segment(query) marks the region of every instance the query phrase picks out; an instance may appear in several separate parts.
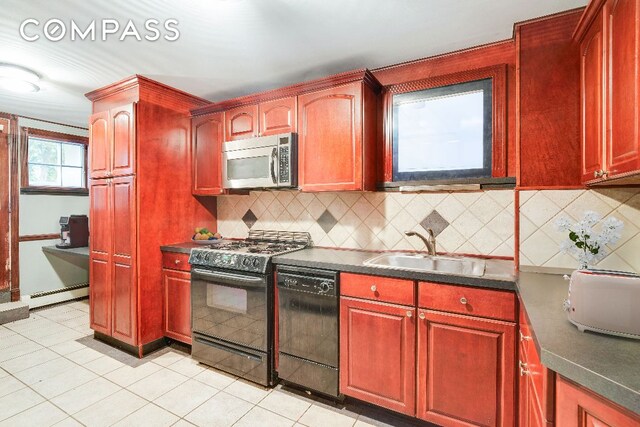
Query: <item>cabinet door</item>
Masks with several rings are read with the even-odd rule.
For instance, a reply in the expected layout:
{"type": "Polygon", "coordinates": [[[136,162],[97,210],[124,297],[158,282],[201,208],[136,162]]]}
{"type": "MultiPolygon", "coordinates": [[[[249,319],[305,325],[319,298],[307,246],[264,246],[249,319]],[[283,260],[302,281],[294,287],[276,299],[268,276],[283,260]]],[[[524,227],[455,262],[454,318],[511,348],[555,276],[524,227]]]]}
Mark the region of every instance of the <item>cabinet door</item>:
{"type": "Polygon", "coordinates": [[[564,427],[581,427],[585,426],[610,427],[637,427],[640,423],[640,416],[632,413],[597,395],[574,384],[558,376],[556,384],[556,425],[564,427]]]}
{"type": "Polygon", "coordinates": [[[303,95],[298,98],[299,160],[299,185],[303,191],[363,190],[362,127],[362,83],[358,82],[303,95]]]}
{"type": "Polygon", "coordinates": [[[224,140],[224,113],[215,113],[215,114],[194,118],[192,122],[192,193],[195,195],[217,195],[222,194],[221,175],[221,154],[222,144],[224,140]]]}
{"type": "Polygon", "coordinates": [[[134,112],[135,104],[130,104],[116,108],[110,110],[111,121],[112,141],[112,160],[111,171],[113,176],[120,176],[133,174],[135,171],[135,123],[134,112]]]}
{"type": "Polygon", "coordinates": [[[515,335],[516,327],[513,323],[420,309],[418,322],[417,383],[417,416],[424,420],[441,425],[515,426],[515,335]]]}
{"type": "Polygon", "coordinates": [[[89,176],[93,179],[107,177],[110,172],[111,156],[111,145],[109,139],[109,115],[108,110],[91,115],[89,121],[89,144],[88,148],[89,152],[89,176]]]}
{"type": "Polygon", "coordinates": [[[290,97],[266,102],[259,104],[259,134],[263,136],[292,132],[296,132],[297,125],[296,121],[296,97],[290,97]]]}
{"type": "Polygon", "coordinates": [[[111,336],[111,285],[110,256],[111,250],[110,187],[109,179],[92,180],[90,186],[90,237],[90,266],[89,270],[90,278],[90,326],[93,330],[111,336]]]}
{"type": "Polygon", "coordinates": [[[606,170],[610,177],[616,175],[639,170],[640,165],[640,147],[638,137],[638,127],[637,118],[639,113],[638,60],[639,47],[638,33],[640,25],[640,20],[638,16],[638,1],[632,0],[609,0],[605,6],[605,16],[607,40],[606,46],[608,73],[608,106],[609,110],[607,116],[609,135],[606,146],[606,170]]]}
{"type": "Polygon", "coordinates": [[[408,415],[415,415],[415,308],[360,300],[342,297],[340,304],[340,392],[347,395],[408,415]]]}
{"type": "Polygon", "coordinates": [[[190,273],[176,270],[163,269],[164,311],[164,332],[166,336],[191,345],[191,305],[190,282],[190,273]]]}
{"type": "Polygon", "coordinates": [[[112,337],[132,345],[137,345],[136,313],[137,309],[136,262],[136,215],[135,192],[135,180],[133,176],[113,178],[111,188],[113,253],[112,258],[112,314],[113,318],[112,337]]]}
{"type": "Polygon", "coordinates": [[[225,112],[225,128],[226,134],[225,141],[229,141],[254,137],[258,136],[258,105],[250,105],[235,108],[225,112]]]}

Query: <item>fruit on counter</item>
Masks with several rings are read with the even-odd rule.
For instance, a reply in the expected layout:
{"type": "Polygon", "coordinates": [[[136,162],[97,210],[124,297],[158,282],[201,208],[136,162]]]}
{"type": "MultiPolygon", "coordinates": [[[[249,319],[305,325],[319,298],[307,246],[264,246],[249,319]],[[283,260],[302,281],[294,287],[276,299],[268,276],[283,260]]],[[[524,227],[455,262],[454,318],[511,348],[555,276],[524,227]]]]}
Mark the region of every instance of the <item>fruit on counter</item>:
{"type": "Polygon", "coordinates": [[[212,240],[221,239],[222,237],[219,232],[214,233],[210,232],[207,228],[202,227],[198,227],[196,228],[195,229],[195,233],[193,237],[194,240],[212,240]]]}

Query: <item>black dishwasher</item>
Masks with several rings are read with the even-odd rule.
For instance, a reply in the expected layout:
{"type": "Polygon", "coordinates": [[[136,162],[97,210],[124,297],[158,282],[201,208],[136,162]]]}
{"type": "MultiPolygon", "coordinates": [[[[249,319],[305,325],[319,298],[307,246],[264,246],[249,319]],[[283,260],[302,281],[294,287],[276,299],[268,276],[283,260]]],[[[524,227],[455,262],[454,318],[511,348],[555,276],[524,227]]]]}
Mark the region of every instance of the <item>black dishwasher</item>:
{"type": "Polygon", "coordinates": [[[338,276],[336,272],[325,270],[285,266],[278,266],[277,275],[279,319],[278,333],[279,356],[278,375],[280,379],[292,384],[333,397],[340,397],[338,388],[339,374],[339,319],[338,276]]]}

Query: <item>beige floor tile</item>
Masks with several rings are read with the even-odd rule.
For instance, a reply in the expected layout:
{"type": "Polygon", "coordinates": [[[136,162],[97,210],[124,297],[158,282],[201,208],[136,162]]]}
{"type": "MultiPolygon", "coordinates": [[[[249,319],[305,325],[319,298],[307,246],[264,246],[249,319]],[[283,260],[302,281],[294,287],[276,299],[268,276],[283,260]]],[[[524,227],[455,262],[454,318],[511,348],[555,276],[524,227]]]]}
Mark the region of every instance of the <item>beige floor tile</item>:
{"type": "Polygon", "coordinates": [[[246,401],[231,395],[223,392],[220,392],[214,396],[193,411],[184,418],[188,421],[200,427],[209,426],[224,427],[233,425],[236,422],[250,410],[253,405],[246,401]]]}
{"type": "Polygon", "coordinates": [[[195,380],[202,382],[208,385],[221,390],[227,387],[233,383],[236,379],[238,378],[230,374],[210,368],[207,368],[202,372],[194,377],[195,380]]]}
{"type": "Polygon", "coordinates": [[[66,354],[65,357],[70,360],[78,364],[83,365],[100,357],[104,356],[103,354],[91,348],[86,347],[80,350],[66,354]]]}
{"type": "Polygon", "coordinates": [[[14,334],[6,337],[1,340],[0,341],[0,350],[4,350],[29,341],[29,339],[28,338],[18,334],[14,334]]]}
{"type": "Polygon", "coordinates": [[[234,427],[253,427],[258,426],[281,427],[293,427],[294,421],[283,417],[260,407],[257,406],[253,408],[236,423],[235,422],[234,427]]]}
{"type": "Polygon", "coordinates": [[[81,423],[80,423],[71,417],[69,417],[54,425],[54,427],[83,427],[81,423]]]}
{"type": "Polygon", "coordinates": [[[85,315],[85,316],[76,317],[72,319],[66,320],[61,322],[61,324],[67,327],[72,329],[76,329],[80,327],[89,327],[89,317],[85,315]]]}
{"type": "Polygon", "coordinates": [[[168,410],[180,417],[184,416],[209,399],[215,395],[219,390],[208,386],[198,381],[190,379],[165,394],[154,400],[155,403],[163,408],[168,410]]]}
{"type": "Polygon", "coordinates": [[[180,419],[179,421],[172,425],[174,426],[171,427],[192,427],[195,425],[183,419],[180,419]]]}
{"type": "Polygon", "coordinates": [[[44,398],[39,395],[29,388],[23,388],[17,391],[0,398],[0,421],[2,421],[28,409],[44,401],[44,398]]]}
{"type": "Polygon", "coordinates": [[[311,405],[312,403],[304,398],[291,394],[277,390],[274,390],[258,404],[259,406],[286,417],[293,420],[298,420],[311,405]]]}
{"type": "Polygon", "coordinates": [[[147,401],[126,390],[121,390],[104,399],[99,401],[75,414],[74,418],[83,424],[89,427],[105,427],[109,426],[131,414],[146,405],[147,401]]]}
{"type": "Polygon", "coordinates": [[[156,357],[152,358],[152,362],[160,365],[164,367],[167,367],[185,358],[186,357],[183,353],[175,351],[169,351],[165,353],[156,357]]]}
{"type": "Polygon", "coordinates": [[[55,322],[45,319],[47,323],[41,324],[38,328],[34,328],[19,332],[20,334],[30,339],[35,341],[41,339],[50,335],[55,335],[64,332],[68,332],[70,329],[65,326],[59,324],[55,322]]]}
{"type": "Polygon", "coordinates": [[[24,331],[35,328],[39,328],[43,326],[43,324],[51,324],[52,322],[37,315],[31,314],[29,318],[13,322],[3,325],[5,327],[11,330],[18,332],[24,331]]]}
{"type": "Polygon", "coordinates": [[[180,420],[177,416],[151,403],[149,403],[115,424],[114,427],[134,427],[141,426],[166,427],[179,425],[175,423],[180,420]]]}
{"type": "Polygon", "coordinates": [[[185,357],[180,360],[168,366],[168,368],[179,373],[188,377],[193,377],[206,369],[206,366],[201,365],[195,360],[189,357],[185,357]]]}
{"type": "Polygon", "coordinates": [[[78,332],[71,329],[66,328],[66,330],[52,335],[49,335],[39,338],[32,340],[42,345],[47,347],[51,346],[67,341],[75,340],[83,336],[82,334],[78,332]]]}
{"type": "Polygon", "coordinates": [[[0,351],[0,362],[13,359],[36,351],[41,349],[44,347],[39,344],[32,341],[25,341],[25,342],[18,344],[0,351]]]}
{"type": "Polygon", "coordinates": [[[105,355],[84,364],[83,366],[97,374],[102,376],[119,368],[125,365],[121,362],[109,356],[105,355]]]}
{"type": "Polygon", "coordinates": [[[12,376],[7,376],[0,381],[0,398],[4,396],[26,387],[26,385],[17,379],[12,376]]]}
{"type": "Polygon", "coordinates": [[[103,378],[97,378],[91,381],[64,393],[52,399],[51,402],[62,409],[69,414],[72,415],[93,404],[102,400],[122,389],[115,384],[103,378]]]}
{"type": "Polygon", "coordinates": [[[189,378],[170,370],[166,369],[163,369],[154,373],[127,387],[127,389],[149,400],[153,400],[168,392],[187,380],[189,378]]]}
{"type": "Polygon", "coordinates": [[[310,427],[324,427],[329,425],[333,427],[350,427],[354,425],[356,421],[356,418],[348,415],[343,414],[336,410],[336,411],[313,404],[298,421],[301,423],[310,427]]]}
{"type": "Polygon", "coordinates": [[[12,335],[16,334],[16,332],[10,329],[3,327],[5,326],[0,326],[0,339],[4,339],[12,335]]]}
{"type": "Polygon", "coordinates": [[[136,367],[125,365],[104,375],[105,378],[123,387],[127,387],[132,384],[164,368],[160,366],[149,362],[136,367]]]}
{"type": "Polygon", "coordinates": [[[40,382],[57,375],[78,368],[78,365],[64,358],[56,358],[24,370],[14,373],[14,376],[28,385],[31,385],[40,382]]]}
{"type": "Polygon", "coordinates": [[[49,402],[45,401],[31,408],[1,422],[0,423],[0,427],[31,427],[35,426],[40,427],[49,427],[65,419],[68,415],[53,405],[49,402]]]}
{"type": "Polygon", "coordinates": [[[67,341],[62,343],[54,345],[49,347],[49,349],[61,355],[65,355],[88,347],[76,341],[67,341]]]}
{"type": "Polygon", "coordinates": [[[13,359],[2,362],[0,362],[0,366],[7,371],[13,373],[21,371],[43,363],[60,357],[60,355],[46,348],[41,349],[13,359]]]}
{"type": "Polygon", "coordinates": [[[255,404],[259,403],[263,399],[271,392],[271,389],[266,389],[259,385],[240,379],[238,379],[224,389],[225,392],[255,404]]]}
{"type": "Polygon", "coordinates": [[[0,370],[0,378],[3,378],[9,376],[9,373],[3,369],[1,367],[0,370]]]}
{"type": "Polygon", "coordinates": [[[82,385],[99,377],[94,373],[82,367],[78,366],[71,371],[66,371],[53,377],[49,378],[37,383],[30,385],[33,389],[48,399],[52,398],[82,385]]]}

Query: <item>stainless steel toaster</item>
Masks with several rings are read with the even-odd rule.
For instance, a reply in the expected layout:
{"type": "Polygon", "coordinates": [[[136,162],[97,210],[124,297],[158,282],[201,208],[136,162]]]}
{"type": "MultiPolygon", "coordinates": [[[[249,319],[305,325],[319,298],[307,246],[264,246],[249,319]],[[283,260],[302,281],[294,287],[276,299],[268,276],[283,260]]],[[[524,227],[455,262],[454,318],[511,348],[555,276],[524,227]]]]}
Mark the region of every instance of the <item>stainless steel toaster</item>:
{"type": "Polygon", "coordinates": [[[564,307],[568,314],[568,320],[575,325],[581,331],[589,330],[601,333],[640,339],[640,275],[633,273],[607,270],[588,269],[574,271],[570,277],[569,292],[568,298],[565,302],[564,307]]]}

